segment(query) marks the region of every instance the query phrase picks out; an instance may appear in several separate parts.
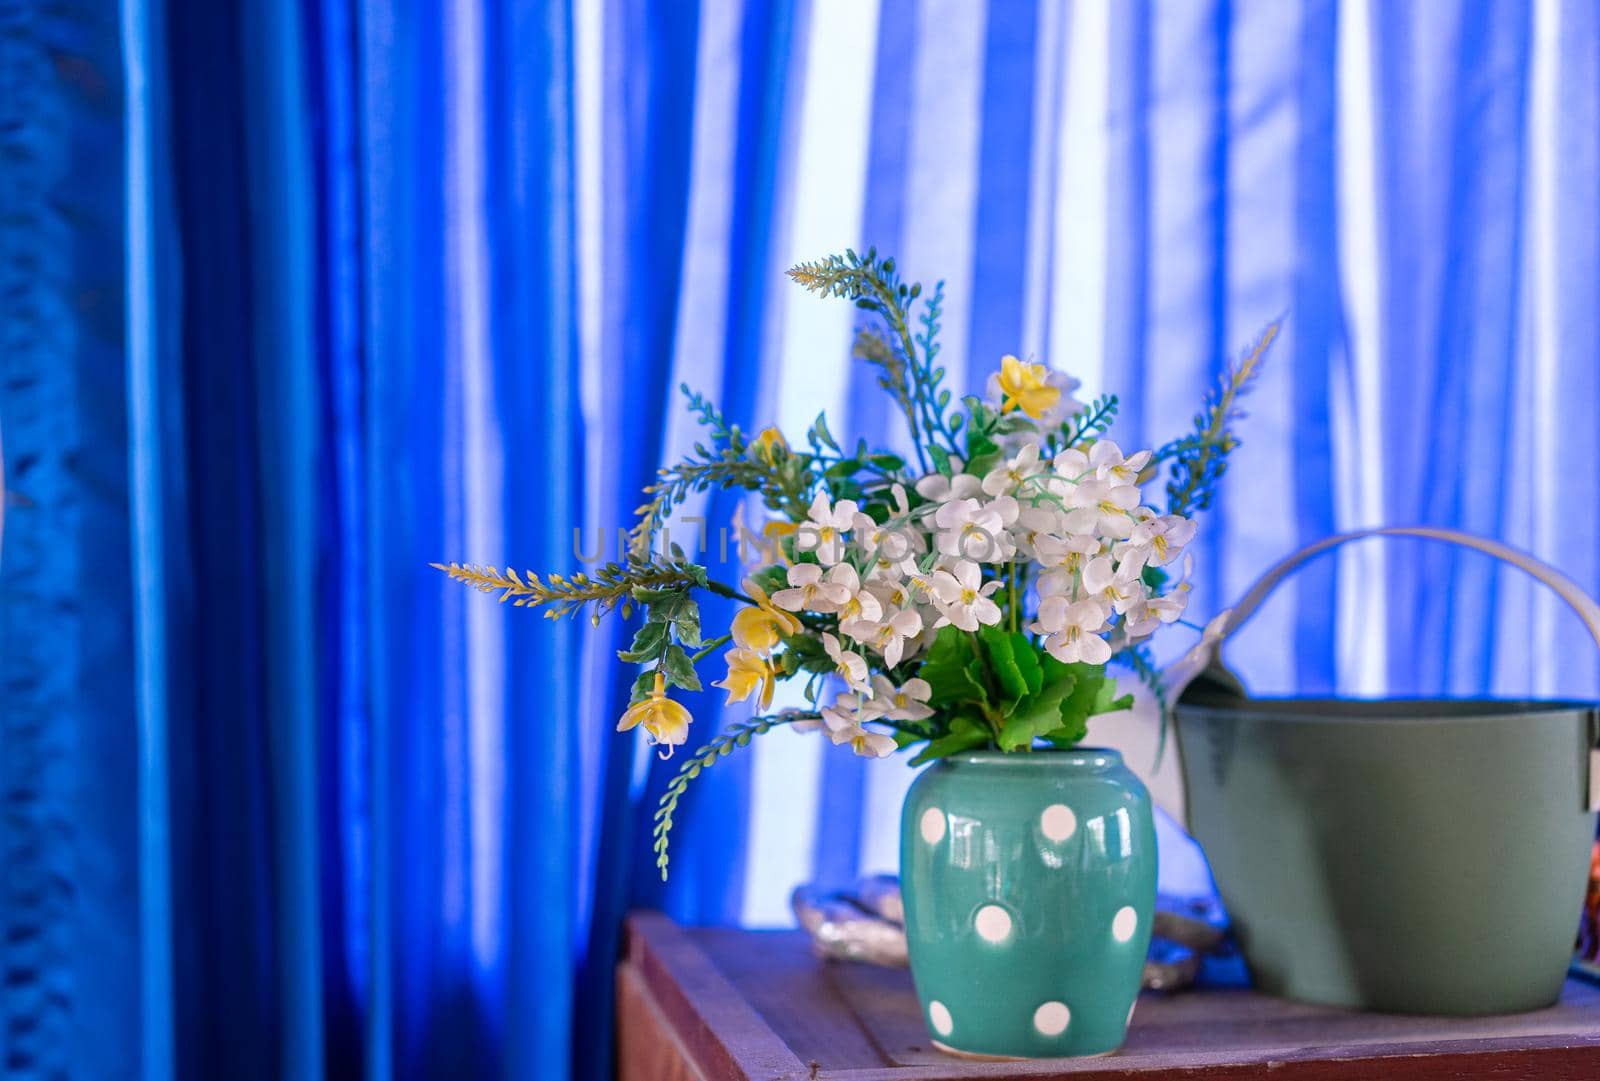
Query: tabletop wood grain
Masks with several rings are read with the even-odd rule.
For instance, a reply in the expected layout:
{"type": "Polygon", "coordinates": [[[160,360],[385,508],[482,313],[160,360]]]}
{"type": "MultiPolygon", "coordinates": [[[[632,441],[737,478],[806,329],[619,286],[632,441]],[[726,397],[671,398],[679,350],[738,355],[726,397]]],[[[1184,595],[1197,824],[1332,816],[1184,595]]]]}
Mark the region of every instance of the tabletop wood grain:
{"type": "Polygon", "coordinates": [[[1264,1077],[1294,1081],[1464,1081],[1475,1080],[1600,1081],[1600,988],[1570,980],[1559,1003],[1545,1011],[1491,1018],[1456,1019],[1356,1013],[1286,1001],[1248,991],[1216,990],[1142,995],[1123,1049],[1108,1058],[986,1063],[953,1059],[931,1048],[907,971],[815,960],[802,932],[680,928],[657,913],[637,913],[629,918],[625,956],[619,975],[618,1067],[621,1081],[956,1081],[1009,1078],[1097,1081],[1168,1078],[1220,1081],[1264,1077]]]}

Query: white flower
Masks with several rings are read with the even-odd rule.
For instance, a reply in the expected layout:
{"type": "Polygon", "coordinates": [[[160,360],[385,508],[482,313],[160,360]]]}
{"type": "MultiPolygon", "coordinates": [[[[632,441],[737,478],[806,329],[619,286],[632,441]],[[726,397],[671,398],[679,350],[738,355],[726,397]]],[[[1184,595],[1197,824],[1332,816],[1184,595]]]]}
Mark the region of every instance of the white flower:
{"type": "Polygon", "coordinates": [[[840,745],[848,743],[858,756],[881,758],[889,756],[899,748],[893,737],[882,733],[869,731],[857,723],[843,727],[830,729],[830,738],[833,744],[840,745]]]}
{"type": "Polygon", "coordinates": [[[1132,602],[1124,609],[1121,627],[1128,640],[1135,640],[1149,636],[1164,623],[1169,624],[1175,622],[1181,617],[1187,606],[1191,589],[1188,578],[1193,566],[1192,556],[1185,554],[1182,578],[1163,595],[1142,597],[1132,602]]]}
{"type": "Polygon", "coordinates": [[[907,581],[885,575],[870,579],[866,587],[879,600],[880,604],[886,612],[894,609],[909,608],[914,605],[916,598],[911,580],[915,575],[914,565],[912,574],[907,576],[907,581]]]}
{"type": "Polygon", "coordinates": [[[1063,516],[1051,507],[1031,506],[1021,510],[1011,532],[1011,538],[1017,549],[1041,566],[1048,567],[1060,564],[1066,556],[1068,540],[1060,535],[1065,532],[1063,516]]]}
{"type": "Polygon", "coordinates": [[[1066,515],[1066,524],[1069,531],[1082,534],[1098,534],[1109,537],[1124,538],[1130,536],[1135,524],[1129,512],[1139,505],[1139,493],[1137,487],[1101,480],[1090,480],[1079,485],[1073,492],[1069,500],[1072,510],[1066,515]]]}
{"type": "Polygon", "coordinates": [[[854,524],[859,507],[853,500],[841,500],[832,505],[825,493],[818,493],[808,511],[808,520],[799,524],[796,536],[797,551],[814,551],[822,564],[832,566],[844,557],[845,539],[854,524]]]}
{"type": "Polygon", "coordinates": [[[840,694],[832,705],[821,709],[822,722],[829,732],[830,740],[836,745],[849,744],[858,755],[873,757],[886,757],[898,748],[893,737],[865,729],[862,724],[878,716],[871,703],[863,703],[857,694],[840,694]]]}
{"type": "Polygon", "coordinates": [[[1042,573],[1034,585],[1040,600],[1058,596],[1073,600],[1078,598],[1080,583],[1079,571],[1069,569],[1063,566],[1050,569],[1042,573]]]}
{"type": "Polygon", "coordinates": [[[982,480],[982,491],[992,497],[1016,493],[1028,479],[1041,472],[1039,465],[1039,448],[1037,443],[1029,442],[1024,445],[1016,456],[992,469],[982,480]]]}
{"type": "Polygon", "coordinates": [[[842,647],[837,637],[830,633],[823,633],[822,640],[826,651],[835,664],[837,674],[841,676],[852,690],[858,693],[870,696],[872,692],[867,662],[860,654],[846,650],[842,647]]]}
{"type": "Polygon", "coordinates": [[[910,507],[906,491],[903,485],[895,482],[891,487],[891,493],[895,506],[895,517],[903,519],[910,514],[910,507]]]}
{"type": "Polygon", "coordinates": [[[779,607],[791,611],[835,612],[851,598],[851,591],[841,583],[824,579],[824,569],[816,564],[802,563],[790,567],[786,576],[791,588],[778,591],[772,595],[771,601],[779,607]]]}
{"type": "Polygon", "coordinates": [[[1088,478],[1093,471],[1087,454],[1077,448],[1067,448],[1058,453],[1052,462],[1052,471],[1061,478],[1076,483],[1088,478]]]}
{"type": "Polygon", "coordinates": [[[827,577],[830,584],[842,588],[845,592],[844,599],[838,602],[837,610],[841,624],[859,621],[874,622],[882,616],[881,604],[873,593],[864,589],[855,568],[850,563],[841,563],[831,569],[827,577]]]}
{"type": "Polygon", "coordinates": [[[1110,555],[1101,555],[1089,561],[1082,572],[1082,583],[1088,595],[1097,599],[1114,611],[1122,614],[1135,599],[1143,600],[1145,593],[1142,577],[1143,561],[1135,551],[1131,551],[1119,565],[1110,555]]]}
{"type": "Polygon", "coordinates": [[[930,580],[934,602],[941,618],[940,624],[949,623],[966,632],[974,632],[979,625],[996,625],[1002,620],[999,606],[989,597],[1001,586],[998,580],[982,583],[978,563],[963,560],[958,562],[952,568],[935,571],[930,580]]]}
{"type": "Polygon", "coordinates": [[[1065,551],[1057,568],[1064,572],[1073,575],[1081,574],[1088,561],[1102,551],[1102,544],[1098,536],[1091,535],[1076,535],[1069,537],[1065,545],[1065,551]]]}
{"type": "Polygon", "coordinates": [[[1044,644],[1049,653],[1062,663],[1104,664],[1111,656],[1110,646],[1099,634],[1105,629],[1106,613],[1100,603],[1092,599],[1069,602],[1066,597],[1058,595],[1041,600],[1037,621],[1033,630],[1046,636],[1044,644]]]}
{"type": "Polygon", "coordinates": [[[1157,598],[1145,596],[1131,601],[1123,612],[1122,619],[1113,632],[1112,638],[1118,643],[1118,647],[1136,642],[1148,637],[1161,625],[1160,612],[1152,605],[1157,598]]]}
{"type": "Polygon", "coordinates": [[[936,504],[955,499],[974,498],[982,495],[982,479],[974,475],[961,472],[961,462],[959,458],[952,457],[951,462],[954,472],[950,478],[938,473],[929,474],[916,482],[915,489],[925,500],[936,504]]]}
{"type": "Polygon", "coordinates": [[[1143,450],[1125,459],[1119,446],[1111,440],[1099,440],[1091,447],[1088,458],[1089,464],[1094,468],[1097,479],[1125,485],[1135,485],[1141,472],[1151,457],[1151,451],[1143,450]]]}
{"type": "Polygon", "coordinates": [[[886,676],[876,674],[873,678],[874,694],[873,701],[882,712],[882,716],[889,720],[902,721],[918,721],[933,716],[934,710],[926,704],[931,696],[931,686],[922,678],[913,678],[896,688],[886,676]]]}
{"type": "Polygon", "coordinates": [[[853,524],[854,535],[860,548],[874,559],[871,574],[891,573],[913,559],[923,548],[923,535],[902,516],[880,525],[867,515],[858,513],[853,524]]]}
{"type": "Polygon", "coordinates": [[[1157,616],[1161,623],[1170,624],[1180,619],[1187,607],[1191,590],[1189,583],[1185,581],[1180,583],[1163,595],[1151,598],[1148,602],[1148,606],[1157,616]]]}
{"type": "Polygon", "coordinates": [[[1005,562],[1015,551],[1005,527],[1016,519],[1021,510],[1015,500],[1007,495],[986,503],[973,499],[952,500],[939,507],[933,519],[939,531],[935,545],[943,555],[982,562],[1005,562]]]}
{"type": "Polygon", "coordinates": [[[1197,525],[1193,520],[1174,515],[1151,516],[1138,523],[1128,536],[1128,544],[1146,550],[1149,564],[1161,566],[1168,564],[1178,556],[1195,535],[1197,525]]]}
{"type": "Polygon", "coordinates": [[[878,621],[859,620],[841,624],[841,630],[856,640],[876,650],[883,656],[885,664],[891,668],[898,665],[904,654],[906,640],[917,636],[923,629],[923,618],[914,610],[902,609],[888,614],[878,621]]]}

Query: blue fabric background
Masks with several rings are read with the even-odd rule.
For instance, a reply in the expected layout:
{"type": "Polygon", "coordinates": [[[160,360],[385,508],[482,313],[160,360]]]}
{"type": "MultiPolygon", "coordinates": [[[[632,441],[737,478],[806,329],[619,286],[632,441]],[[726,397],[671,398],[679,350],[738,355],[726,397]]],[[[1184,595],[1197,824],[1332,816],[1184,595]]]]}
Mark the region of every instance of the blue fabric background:
{"type": "MultiPolygon", "coordinates": [[[[593,0],[393,0],[0,2],[0,435],[5,491],[0,549],[0,1075],[105,1078],[604,1077],[609,1069],[611,982],[622,912],[643,903],[695,922],[782,922],[789,888],[893,867],[894,815],[909,774],[784,732],[705,775],[680,814],[671,883],[654,880],[648,812],[672,768],[610,731],[631,677],[611,657],[623,628],[552,624],[449,585],[426,563],[445,558],[560,569],[628,523],[642,483],[695,439],[674,389],[687,380],[748,426],[779,419],[794,437],[825,406],[837,431],[901,441],[868,373],[847,361],[851,312],[798,294],[780,275],[791,262],[870,241],[949,289],[941,358],[956,384],[978,390],[1004,351],[1031,355],[1126,396],[1122,443],[1153,443],[1182,427],[1217,370],[1273,315],[1289,319],[1200,549],[1196,616],[1226,605],[1269,560],[1333,530],[1382,523],[1451,524],[1527,547],[1600,592],[1600,18],[1588,0],[1537,3],[1188,0],[1039,4],[1005,0],[593,0]]],[[[1229,655],[1260,690],[1600,694],[1600,666],[1552,599],[1483,563],[1402,543],[1324,560],[1255,621],[1229,655]]],[[[700,739],[721,721],[717,695],[693,700],[700,739]]],[[[720,526],[736,508],[723,497],[687,509],[720,526]]]]}

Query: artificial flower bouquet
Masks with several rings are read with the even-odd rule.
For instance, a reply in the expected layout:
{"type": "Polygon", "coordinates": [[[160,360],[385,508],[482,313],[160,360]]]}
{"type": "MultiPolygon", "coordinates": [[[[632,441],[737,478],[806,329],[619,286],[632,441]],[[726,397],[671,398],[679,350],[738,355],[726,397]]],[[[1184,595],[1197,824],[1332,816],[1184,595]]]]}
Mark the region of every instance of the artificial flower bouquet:
{"type": "Polygon", "coordinates": [[[848,300],[877,319],[857,331],[852,354],[872,367],[908,424],[910,454],[838,441],[820,415],[798,446],[770,426],[752,438],[699,395],[683,389],[707,439],[649,486],[624,559],[588,573],[538,575],[475,565],[438,565],[454,579],[556,618],[579,612],[645,617],[620,659],[642,667],[618,730],[640,729],[667,754],[688,739],[692,716],[669,692],[702,688],[701,664],[717,663],[728,702],[749,702],[754,712],[689,757],[665,793],[656,819],[655,851],[664,878],[673,813],[690,779],[754,737],[780,726],[813,732],[857,754],[878,757],[916,746],[913,766],[975,748],[1017,753],[1078,744],[1093,716],[1129,707],[1106,668],[1116,662],[1147,679],[1154,677],[1146,640],[1182,615],[1189,596],[1187,547],[1236,441],[1229,427],[1277,329],[1272,325],[1239,364],[1227,367],[1189,432],[1157,449],[1128,453],[1109,437],[1118,399],[1073,400],[1078,382],[1038,364],[1004,356],[984,395],[955,399],[937,362],[941,293],[903,282],[893,261],[868,250],[796,266],[788,276],[813,293],[848,300]],[[741,531],[741,552],[757,564],[737,585],[717,580],[674,545],[656,543],[675,508],[694,493],[716,488],[755,492],[768,519],[758,531],[741,531]],[[740,603],[725,633],[708,635],[697,599],[708,592],[740,603]],[[803,681],[805,707],[771,711],[775,687],[788,679],[803,681]],[[1144,489],[1165,473],[1164,506],[1147,504],[1144,489]]]}

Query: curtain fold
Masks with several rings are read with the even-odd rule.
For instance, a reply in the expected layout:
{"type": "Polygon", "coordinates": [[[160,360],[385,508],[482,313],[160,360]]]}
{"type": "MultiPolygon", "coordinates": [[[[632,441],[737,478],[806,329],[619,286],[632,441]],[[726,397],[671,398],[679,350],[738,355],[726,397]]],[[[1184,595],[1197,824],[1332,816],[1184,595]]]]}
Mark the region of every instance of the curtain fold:
{"type": "MultiPolygon", "coordinates": [[[[676,388],[688,383],[748,429],[779,418],[792,439],[826,406],[838,435],[904,444],[868,370],[849,361],[852,313],[793,291],[783,267],[851,245],[896,253],[909,278],[948,282],[941,359],[957,392],[980,392],[1003,352],[1031,356],[1125,397],[1116,435],[1126,448],[1179,433],[1218,372],[1269,318],[1287,318],[1197,551],[1196,621],[1227,605],[1267,562],[1327,532],[1390,522],[1462,527],[1528,548],[1600,593],[1594,413],[1600,409],[1600,18],[1585,0],[1395,5],[1366,0],[1135,0],[1122,4],[928,0],[254,1],[0,2],[0,780],[1,1076],[375,1078],[609,1076],[619,924],[630,905],[654,905],[687,922],[786,923],[790,887],[894,869],[903,765],[862,762],[811,737],[775,732],[698,779],[679,811],[670,883],[659,883],[650,846],[652,804],[679,765],[612,731],[633,677],[611,656],[632,628],[541,620],[453,586],[427,564],[451,559],[546,570],[613,553],[645,483],[698,438],[676,388]]],[[[1373,544],[1310,568],[1229,649],[1260,691],[1598,694],[1600,666],[1551,597],[1469,556],[1373,544]]],[[[715,495],[691,503],[722,578],[738,574],[717,541],[738,503],[715,495]]],[[[745,711],[692,695],[695,744],[745,711]]]]}

